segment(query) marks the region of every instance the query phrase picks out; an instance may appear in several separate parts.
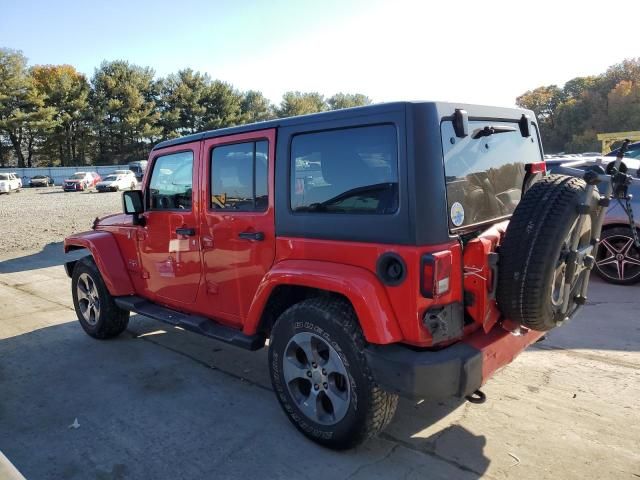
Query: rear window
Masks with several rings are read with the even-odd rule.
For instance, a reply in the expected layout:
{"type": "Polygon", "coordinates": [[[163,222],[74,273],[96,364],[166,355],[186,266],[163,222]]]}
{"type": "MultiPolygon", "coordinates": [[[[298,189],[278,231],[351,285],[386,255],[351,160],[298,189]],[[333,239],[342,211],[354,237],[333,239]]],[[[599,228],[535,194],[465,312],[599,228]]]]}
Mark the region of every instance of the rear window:
{"type": "Polygon", "coordinates": [[[469,136],[462,138],[456,137],[452,122],[446,121],[442,123],[441,128],[449,212],[449,221],[451,229],[457,229],[506,217],[512,214],[521,198],[526,164],[543,161],[536,128],[531,128],[531,137],[523,137],[516,122],[488,121],[469,121],[469,136]],[[496,127],[493,134],[484,137],[480,132],[486,127],[496,127]]]}
{"type": "Polygon", "coordinates": [[[301,134],[293,138],[291,148],[291,209],[296,212],[375,214],[392,214],[398,209],[398,169],[396,128],[392,125],[371,126],[301,134]]]}

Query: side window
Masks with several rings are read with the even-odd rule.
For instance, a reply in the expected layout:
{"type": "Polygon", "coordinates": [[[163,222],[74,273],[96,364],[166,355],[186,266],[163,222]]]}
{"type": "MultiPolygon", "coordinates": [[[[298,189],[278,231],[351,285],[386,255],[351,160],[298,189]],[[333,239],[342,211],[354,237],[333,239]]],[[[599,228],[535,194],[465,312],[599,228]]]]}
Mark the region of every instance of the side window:
{"type": "Polygon", "coordinates": [[[189,151],[161,156],[155,160],[149,186],[149,204],[151,209],[156,210],[168,210],[181,209],[190,210],[192,205],[192,189],[193,153],[189,151]]]}
{"type": "Polygon", "coordinates": [[[291,149],[291,207],[294,212],[305,212],[391,214],[398,209],[398,169],[396,128],[392,125],[379,125],[302,134],[293,137],[291,149]]]}
{"type": "Polygon", "coordinates": [[[211,158],[211,191],[210,208],[215,209],[226,209],[238,211],[265,211],[268,206],[268,141],[257,141],[214,147],[211,158]]]}

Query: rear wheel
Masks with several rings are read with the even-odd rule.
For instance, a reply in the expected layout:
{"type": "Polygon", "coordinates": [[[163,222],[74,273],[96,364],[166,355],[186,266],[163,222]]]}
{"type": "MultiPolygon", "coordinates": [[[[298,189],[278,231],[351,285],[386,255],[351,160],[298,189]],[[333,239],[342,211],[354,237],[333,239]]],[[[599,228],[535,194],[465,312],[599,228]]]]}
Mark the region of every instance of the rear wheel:
{"type": "Polygon", "coordinates": [[[573,314],[584,299],[580,298],[581,289],[590,272],[581,261],[574,262],[570,253],[571,237],[578,235],[578,250],[588,251],[591,240],[591,228],[595,213],[586,216],[582,224],[579,220],[578,205],[582,202],[586,185],[581,179],[559,175],[550,175],[532,186],[526,193],[513,214],[500,249],[497,297],[499,308],[506,317],[534,330],[545,331],[559,325],[573,314]]]}
{"type": "Polygon", "coordinates": [[[601,237],[596,256],[596,271],[601,278],[608,282],[616,284],[628,285],[636,283],[640,281],[640,250],[634,243],[634,239],[630,227],[614,227],[603,231],[601,237]]]}
{"type": "Polygon", "coordinates": [[[113,298],[107,289],[100,273],[91,257],[84,257],[77,262],[74,269],[72,279],[72,294],[74,306],[79,322],[87,334],[98,339],[106,339],[116,337],[126,329],[129,319],[129,312],[121,309],[116,305],[113,298]]]}
{"type": "Polygon", "coordinates": [[[391,421],[397,405],[397,396],[383,391],[374,383],[364,355],[365,341],[351,306],[345,301],[328,298],[313,298],[301,302],[291,307],[281,315],[272,331],[269,352],[269,364],[272,383],[279,401],[290,421],[305,435],[316,442],[333,449],[344,449],[353,447],[382,430],[391,421]]]}

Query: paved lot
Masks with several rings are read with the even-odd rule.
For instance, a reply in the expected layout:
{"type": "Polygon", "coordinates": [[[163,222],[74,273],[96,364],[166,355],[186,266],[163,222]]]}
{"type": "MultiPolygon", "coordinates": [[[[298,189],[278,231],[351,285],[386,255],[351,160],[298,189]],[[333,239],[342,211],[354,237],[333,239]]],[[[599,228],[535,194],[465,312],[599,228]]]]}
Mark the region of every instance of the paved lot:
{"type": "Polygon", "coordinates": [[[529,349],[483,388],[489,400],[483,405],[455,402],[401,402],[397,417],[384,435],[351,452],[335,453],[307,441],[289,424],[272,393],[266,366],[266,351],[249,353],[140,317],[133,317],[128,331],[118,339],[102,342],[87,337],[76,322],[70,301],[69,282],[63,273],[59,242],[30,255],[21,253],[0,258],[0,449],[28,479],[151,479],[248,478],[373,479],[382,478],[437,479],[515,478],[520,479],[638,479],[640,473],[640,287],[613,287],[594,281],[589,305],[577,320],[553,332],[548,340],[529,349]]]}

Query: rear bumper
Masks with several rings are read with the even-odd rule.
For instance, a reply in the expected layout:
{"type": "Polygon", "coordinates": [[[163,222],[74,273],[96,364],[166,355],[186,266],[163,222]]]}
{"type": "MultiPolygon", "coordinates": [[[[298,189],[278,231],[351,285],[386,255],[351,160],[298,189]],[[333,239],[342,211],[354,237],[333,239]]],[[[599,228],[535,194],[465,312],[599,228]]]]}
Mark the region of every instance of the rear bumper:
{"type": "Polygon", "coordinates": [[[481,329],[463,341],[437,351],[414,350],[398,344],[390,345],[371,345],[364,351],[375,380],[383,389],[411,398],[438,399],[449,397],[465,397],[481,387],[498,369],[512,361],[521,351],[541,337],[544,333],[530,331],[524,335],[516,337],[497,325],[486,335],[481,329]]]}

